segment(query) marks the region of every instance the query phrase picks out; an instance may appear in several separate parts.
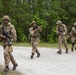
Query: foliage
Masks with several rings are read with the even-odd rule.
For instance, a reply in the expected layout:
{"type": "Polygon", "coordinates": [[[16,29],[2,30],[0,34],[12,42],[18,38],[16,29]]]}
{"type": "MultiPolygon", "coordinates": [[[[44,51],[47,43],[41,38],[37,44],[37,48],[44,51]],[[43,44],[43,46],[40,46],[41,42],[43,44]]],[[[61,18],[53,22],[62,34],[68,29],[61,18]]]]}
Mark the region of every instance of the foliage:
{"type": "Polygon", "coordinates": [[[19,28],[18,30],[17,28],[18,40],[18,41],[25,42],[27,39],[23,32],[21,28],[19,28]]]}
{"type": "Polygon", "coordinates": [[[76,0],[0,0],[0,25],[2,21],[1,19],[5,14],[6,16],[6,14],[10,16],[12,24],[14,25],[17,31],[18,41],[19,42],[23,42],[28,41],[29,27],[31,26],[31,22],[34,20],[36,21],[37,25],[41,25],[43,28],[43,30],[41,34],[41,38],[42,42],[53,42],[51,43],[57,42],[57,38],[56,29],[55,30],[56,26],[56,21],[60,19],[61,20],[62,20],[65,25],[66,23],[67,29],[68,27],[68,31],[69,33],[71,29],[73,25],[73,24],[76,20],[76,0]]]}

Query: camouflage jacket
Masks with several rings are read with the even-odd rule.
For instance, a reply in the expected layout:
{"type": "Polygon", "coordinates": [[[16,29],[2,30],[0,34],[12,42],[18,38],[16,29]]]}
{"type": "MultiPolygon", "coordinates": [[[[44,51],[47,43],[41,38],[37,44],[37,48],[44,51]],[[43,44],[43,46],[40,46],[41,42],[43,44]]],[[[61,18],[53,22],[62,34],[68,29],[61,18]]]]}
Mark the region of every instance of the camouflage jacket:
{"type": "Polygon", "coordinates": [[[40,36],[39,30],[38,32],[37,30],[34,34],[34,30],[32,26],[29,30],[29,31],[31,38],[35,38],[40,36]]]}
{"type": "Polygon", "coordinates": [[[70,33],[71,38],[73,36],[75,36],[76,38],[76,29],[73,27],[70,33]]]}
{"type": "MultiPolygon", "coordinates": [[[[3,34],[2,26],[4,28],[5,32],[7,32],[11,40],[11,42],[13,42],[17,40],[17,37],[15,28],[10,22],[6,25],[3,24],[3,22],[0,26],[0,35],[4,35],[3,34]]],[[[2,39],[3,42],[6,42],[6,40],[2,39]]]]}
{"type": "Polygon", "coordinates": [[[57,30],[57,34],[61,33],[61,35],[66,35],[67,33],[67,29],[65,25],[66,24],[61,24],[63,25],[57,25],[56,30],[57,30]]]}

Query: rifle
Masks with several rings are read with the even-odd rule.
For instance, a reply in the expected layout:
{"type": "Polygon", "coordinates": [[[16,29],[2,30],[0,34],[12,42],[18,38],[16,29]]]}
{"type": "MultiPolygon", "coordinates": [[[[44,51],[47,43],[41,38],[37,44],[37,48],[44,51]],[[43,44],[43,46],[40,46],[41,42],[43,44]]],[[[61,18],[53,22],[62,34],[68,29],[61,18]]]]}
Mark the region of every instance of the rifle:
{"type": "Polygon", "coordinates": [[[42,32],[42,26],[37,26],[32,29],[35,30],[35,28],[38,32],[42,32]]]}
{"type": "Polygon", "coordinates": [[[11,44],[11,40],[9,35],[8,34],[4,29],[4,27],[2,27],[3,34],[6,38],[7,44],[9,47],[11,44]]]}
{"type": "Polygon", "coordinates": [[[74,27],[76,30],[76,25],[74,27]]]}
{"type": "Polygon", "coordinates": [[[59,35],[61,35],[64,31],[59,28],[58,27],[59,35]]]}
{"type": "Polygon", "coordinates": [[[37,26],[33,28],[33,30],[38,29],[38,26],[37,26]]]}

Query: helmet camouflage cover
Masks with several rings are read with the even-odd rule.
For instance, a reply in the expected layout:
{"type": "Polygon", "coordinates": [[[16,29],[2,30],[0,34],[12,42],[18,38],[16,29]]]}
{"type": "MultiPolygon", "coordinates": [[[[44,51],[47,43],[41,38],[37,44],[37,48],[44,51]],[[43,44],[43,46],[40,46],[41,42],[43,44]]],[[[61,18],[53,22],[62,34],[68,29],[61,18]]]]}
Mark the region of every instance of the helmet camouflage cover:
{"type": "Polygon", "coordinates": [[[3,18],[3,21],[5,19],[10,20],[9,16],[7,15],[6,14],[3,18]]]}
{"type": "Polygon", "coordinates": [[[62,21],[59,20],[55,23],[58,24],[62,24],[62,21]]]}
{"type": "Polygon", "coordinates": [[[76,23],[76,21],[74,24],[75,27],[76,23]]]}

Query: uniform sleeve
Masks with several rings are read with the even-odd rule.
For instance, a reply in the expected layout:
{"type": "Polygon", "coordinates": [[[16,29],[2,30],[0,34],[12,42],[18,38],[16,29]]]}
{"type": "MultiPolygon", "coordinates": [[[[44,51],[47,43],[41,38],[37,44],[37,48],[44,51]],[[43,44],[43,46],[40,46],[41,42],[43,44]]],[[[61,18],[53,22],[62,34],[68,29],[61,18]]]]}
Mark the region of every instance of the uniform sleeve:
{"type": "Polygon", "coordinates": [[[72,36],[73,31],[71,29],[70,36],[72,36]]]}
{"type": "Polygon", "coordinates": [[[0,25],[0,35],[2,35],[1,31],[2,25],[0,25]]]}
{"type": "Polygon", "coordinates": [[[14,26],[12,26],[11,33],[11,41],[13,42],[17,41],[17,39],[16,30],[14,26]]]}
{"type": "Polygon", "coordinates": [[[0,36],[1,34],[1,24],[0,26],[0,36]]]}
{"type": "Polygon", "coordinates": [[[71,29],[70,36],[73,36],[74,33],[76,33],[76,31],[74,27],[71,29]]]}
{"type": "Polygon", "coordinates": [[[58,34],[59,33],[58,29],[58,25],[56,28],[56,33],[58,34]]]}
{"type": "Polygon", "coordinates": [[[67,34],[67,29],[65,25],[62,26],[64,26],[64,30],[66,30],[62,33],[63,35],[67,34]]]}
{"type": "Polygon", "coordinates": [[[34,32],[32,28],[31,29],[30,27],[29,32],[33,37],[34,33],[34,32]]]}

